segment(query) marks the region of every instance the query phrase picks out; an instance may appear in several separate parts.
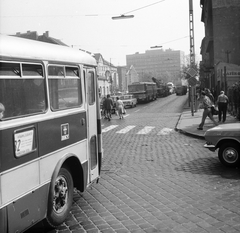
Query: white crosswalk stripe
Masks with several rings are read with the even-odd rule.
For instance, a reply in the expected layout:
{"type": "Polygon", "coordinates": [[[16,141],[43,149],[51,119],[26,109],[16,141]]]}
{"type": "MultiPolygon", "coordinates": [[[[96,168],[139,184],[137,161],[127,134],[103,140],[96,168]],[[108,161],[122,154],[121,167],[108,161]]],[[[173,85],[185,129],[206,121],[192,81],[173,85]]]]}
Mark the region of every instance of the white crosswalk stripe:
{"type": "Polygon", "coordinates": [[[128,132],[132,129],[136,127],[137,126],[130,126],[132,125],[128,126],[124,128],[119,131],[118,131],[115,133],[124,134],[128,132]]]}
{"type": "Polygon", "coordinates": [[[149,126],[145,126],[143,129],[136,133],[139,134],[147,134],[152,131],[155,127],[149,126]]]}
{"type": "Polygon", "coordinates": [[[164,128],[159,132],[158,131],[157,135],[167,135],[173,131],[173,129],[168,128],[164,128]]]}
{"type": "MultiPolygon", "coordinates": [[[[140,135],[144,135],[148,134],[153,131],[156,127],[152,126],[145,126],[145,127],[138,131],[136,134],[140,135]]],[[[130,131],[136,127],[136,125],[129,125],[124,128],[117,131],[116,132],[116,133],[121,134],[126,134],[130,132],[130,131]]],[[[175,130],[168,128],[162,128],[159,132],[155,133],[159,136],[162,136],[167,135],[173,132],[175,130]]],[[[107,127],[101,130],[103,131],[101,132],[105,133],[118,127],[120,125],[111,125],[107,127]]]]}
{"type": "Polygon", "coordinates": [[[112,125],[103,129],[102,130],[103,133],[107,132],[119,126],[117,125],[112,125]]]}

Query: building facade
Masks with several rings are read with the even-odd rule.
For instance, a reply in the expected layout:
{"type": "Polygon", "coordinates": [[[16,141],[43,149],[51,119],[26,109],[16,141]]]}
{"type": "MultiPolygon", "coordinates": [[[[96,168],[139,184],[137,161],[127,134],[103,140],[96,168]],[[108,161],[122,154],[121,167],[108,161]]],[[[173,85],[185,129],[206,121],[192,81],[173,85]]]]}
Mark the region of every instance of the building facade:
{"type": "Polygon", "coordinates": [[[240,0],[200,0],[200,4],[202,8],[202,13],[201,20],[204,24],[205,28],[205,36],[202,41],[201,48],[201,53],[202,57],[200,78],[205,87],[212,89],[213,88],[217,91],[217,95],[222,89],[226,91],[233,82],[240,80],[239,68],[240,62],[240,0]]]}
{"type": "Polygon", "coordinates": [[[127,67],[125,66],[119,66],[118,65],[117,70],[119,81],[119,91],[123,93],[126,93],[127,91],[127,80],[126,76],[127,72],[127,67]]]}
{"type": "Polygon", "coordinates": [[[115,94],[119,89],[119,82],[117,70],[117,67],[116,67],[112,64],[104,59],[102,55],[99,53],[95,53],[94,56],[96,60],[97,64],[98,81],[99,89],[99,93],[100,97],[105,97],[109,94],[115,94]]]}
{"type": "Polygon", "coordinates": [[[153,77],[164,82],[170,82],[170,81],[174,83],[180,80],[182,67],[185,63],[185,56],[183,51],[167,49],[168,50],[158,49],[153,50],[148,50],[141,54],[137,53],[130,55],[126,55],[127,67],[135,66],[134,67],[139,75],[140,81],[152,81],[152,77],[153,77]]]}

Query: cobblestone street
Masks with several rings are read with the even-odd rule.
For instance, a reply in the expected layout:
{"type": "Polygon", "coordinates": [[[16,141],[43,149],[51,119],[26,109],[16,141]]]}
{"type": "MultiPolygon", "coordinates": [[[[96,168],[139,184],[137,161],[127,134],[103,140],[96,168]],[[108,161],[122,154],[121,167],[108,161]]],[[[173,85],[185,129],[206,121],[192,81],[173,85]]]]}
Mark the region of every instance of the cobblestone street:
{"type": "Polygon", "coordinates": [[[117,126],[103,133],[104,151],[104,157],[100,181],[83,194],[75,193],[73,207],[67,221],[62,226],[55,230],[49,230],[48,232],[78,233],[83,232],[164,232],[181,233],[206,232],[213,233],[217,232],[236,233],[240,231],[240,169],[228,169],[222,165],[215,154],[203,148],[204,140],[193,138],[179,133],[174,130],[180,115],[180,110],[187,97],[170,96],[165,99],[160,99],[145,106],[141,106],[137,109],[130,109],[124,120],[120,120],[114,116],[110,122],[103,121],[103,129],[113,125],[117,126]],[[152,127],[150,132],[140,133],[141,128],[152,127]],[[120,131],[129,125],[134,126],[128,131],[120,131]]]}

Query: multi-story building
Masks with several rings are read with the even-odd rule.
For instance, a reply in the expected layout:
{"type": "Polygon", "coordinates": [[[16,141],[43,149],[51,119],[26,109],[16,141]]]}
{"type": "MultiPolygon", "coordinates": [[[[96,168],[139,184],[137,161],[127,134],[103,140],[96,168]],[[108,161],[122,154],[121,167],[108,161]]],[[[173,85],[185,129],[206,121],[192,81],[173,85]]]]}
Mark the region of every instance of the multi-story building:
{"type": "Polygon", "coordinates": [[[139,75],[140,81],[152,81],[152,77],[162,80],[163,82],[167,82],[171,81],[171,82],[175,83],[180,80],[182,67],[185,63],[185,56],[183,51],[167,49],[168,50],[158,49],[153,50],[148,50],[141,54],[137,53],[126,56],[127,66],[130,67],[133,65],[139,75]]]}
{"type": "Polygon", "coordinates": [[[202,61],[201,64],[201,82],[207,87],[211,89],[213,88],[219,93],[221,89],[226,91],[228,87],[232,85],[233,82],[240,80],[240,16],[240,0],[200,0],[200,4],[202,8],[202,15],[201,20],[204,24],[205,28],[205,36],[202,41],[201,48],[202,61]]]}
{"type": "Polygon", "coordinates": [[[127,91],[127,80],[126,76],[127,72],[127,67],[125,66],[119,66],[118,65],[117,70],[119,81],[119,91],[123,93],[126,93],[127,91]]]}
{"type": "Polygon", "coordinates": [[[127,93],[128,91],[128,85],[133,83],[134,82],[139,82],[139,76],[135,69],[133,65],[128,68],[130,69],[127,69],[127,66],[121,66],[117,67],[118,74],[119,80],[119,90],[123,93],[127,93]]]}
{"type": "Polygon", "coordinates": [[[94,56],[97,62],[98,68],[97,66],[98,78],[99,92],[100,96],[105,96],[108,94],[113,94],[118,91],[119,87],[119,83],[117,69],[114,65],[104,59],[102,55],[99,53],[95,53],[94,56]]]}

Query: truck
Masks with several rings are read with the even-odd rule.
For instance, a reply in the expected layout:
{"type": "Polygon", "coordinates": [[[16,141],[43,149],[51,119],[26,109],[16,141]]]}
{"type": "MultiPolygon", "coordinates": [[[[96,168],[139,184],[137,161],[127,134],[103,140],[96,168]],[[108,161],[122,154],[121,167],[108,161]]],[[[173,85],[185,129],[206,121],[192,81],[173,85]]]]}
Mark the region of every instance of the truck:
{"type": "Polygon", "coordinates": [[[136,82],[129,85],[128,86],[128,94],[130,94],[134,96],[137,100],[138,104],[140,102],[147,102],[152,101],[157,99],[157,87],[156,83],[152,82],[136,82]]]}

